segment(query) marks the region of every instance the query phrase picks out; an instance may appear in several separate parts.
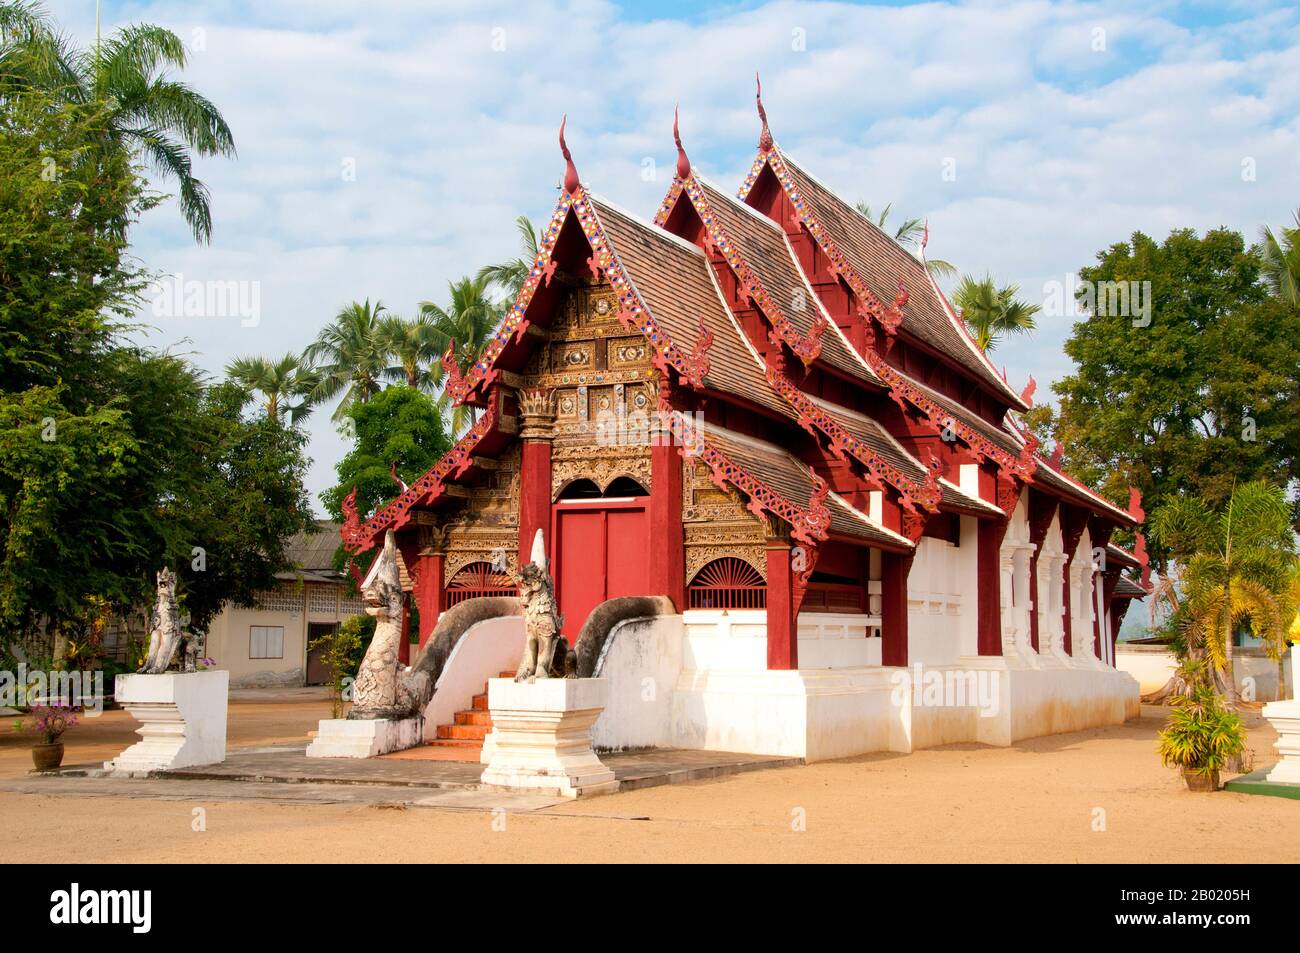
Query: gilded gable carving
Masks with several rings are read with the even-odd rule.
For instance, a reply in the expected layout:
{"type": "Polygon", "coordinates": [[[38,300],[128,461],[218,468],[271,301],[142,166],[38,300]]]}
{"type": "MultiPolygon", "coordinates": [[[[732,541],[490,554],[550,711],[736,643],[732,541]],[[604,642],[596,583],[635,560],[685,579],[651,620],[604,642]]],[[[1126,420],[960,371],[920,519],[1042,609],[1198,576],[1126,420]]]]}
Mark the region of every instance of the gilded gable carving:
{"type": "Polygon", "coordinates": [[[567,485],[578,479],[590,479],[604,492],[615,479],[625,476],[635,480],[647,490],[651,490],[651,464],[648,446],[605,447],[569,446],[554,448],[552,458],[552,500],[556,499],[567,485]]]}

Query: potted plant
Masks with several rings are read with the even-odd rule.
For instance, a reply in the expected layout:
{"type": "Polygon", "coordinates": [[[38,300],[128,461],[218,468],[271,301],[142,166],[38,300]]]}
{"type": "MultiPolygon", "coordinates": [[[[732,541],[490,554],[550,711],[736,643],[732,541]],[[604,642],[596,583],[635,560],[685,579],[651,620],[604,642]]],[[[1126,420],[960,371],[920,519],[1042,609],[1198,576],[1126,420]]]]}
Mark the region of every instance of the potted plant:
{"type": "MultiPolygon", "coordinates": [[[[65,731],[76,724],[77,720],[74,709],[61,705],[47,706],[34,706],[30,711],[31,727],[42,737],[43,741],[32,746],[32,758],[37,771],[53,771],[60,767],[64,754],[64,744],[60,739],[65,731]]],[[[14,722],[15,731],[25,727],[25,719],[14,722]]]]}
{"type": "Polygon", "coordinates": [[[1165,765],[1180,768],[1188,789],[1194,791],[1216,791],[1219,786],[1219,771],[1244,752],[1246,738],[1244,728],[1237,714],[1225,708],[1219,696],[1209,687],[1203,685],[1194,687],[1189,694],[1175,697],[1169,723],[1159,734],[1158,749],[1165,765]]]}

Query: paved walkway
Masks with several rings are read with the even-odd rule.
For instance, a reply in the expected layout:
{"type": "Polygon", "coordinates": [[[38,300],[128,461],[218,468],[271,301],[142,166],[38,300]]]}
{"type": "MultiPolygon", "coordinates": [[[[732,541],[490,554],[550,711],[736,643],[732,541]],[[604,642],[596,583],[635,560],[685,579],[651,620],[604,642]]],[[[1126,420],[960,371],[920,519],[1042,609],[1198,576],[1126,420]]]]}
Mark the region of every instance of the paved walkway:
{"type": "MultiPolygon", "coordinates": [[[[481,765],[476,763],[379,758],[367,759],[307,759],[304,745],[296,743],[231,750],[222,764],[159,772],[144,778],[108,777],[99,764],[66,765],[60,773],[0,781],[0,790],[26,794],[100,796],[172,800],[263,800],[293,803],[350,803],[384,807],[432,807],[468,810],[533,811],[573,802],[569,799],[480,788],[481,765]]],[[[609,753],[600,757],[614,772],[621,791],[714,778],[749,771],[801,764],[800,759],[690,750],[664,749],[650,751],[609,753]]]]}

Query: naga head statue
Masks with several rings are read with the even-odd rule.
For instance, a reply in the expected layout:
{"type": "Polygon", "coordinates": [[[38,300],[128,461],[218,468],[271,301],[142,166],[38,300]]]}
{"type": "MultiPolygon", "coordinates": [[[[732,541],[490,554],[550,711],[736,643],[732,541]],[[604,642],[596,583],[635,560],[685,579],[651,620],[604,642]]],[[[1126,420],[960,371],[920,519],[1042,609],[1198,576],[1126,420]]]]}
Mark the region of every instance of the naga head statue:
{"type": "Polygon", "coordinates": [[[397,558],[397,551],[393,532],[390,528],[385,535],[384,546],[362,583],[361,592],[365,605],[365,611],[379,621],[387,619],[397,621],[401,616],[403,596],[397,558]]]}

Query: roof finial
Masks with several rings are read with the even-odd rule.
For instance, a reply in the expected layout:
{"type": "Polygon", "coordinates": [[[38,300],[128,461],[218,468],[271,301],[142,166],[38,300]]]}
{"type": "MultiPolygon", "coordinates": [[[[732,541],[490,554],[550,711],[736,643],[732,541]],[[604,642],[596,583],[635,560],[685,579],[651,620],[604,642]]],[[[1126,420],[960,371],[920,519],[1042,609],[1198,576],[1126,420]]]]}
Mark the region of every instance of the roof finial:
{"type": "Polygon", "coordinates": [[[762,125],[759,141],[759,149],[765,153],[770,152],[775,144],[770,131],[766,114],[761,98],[761,78],[756,71],[756,80],[757,90],[756,95],[757,109],[762,125]]]}
{"type": "Polygon", "coordinates": [[[928,243],[929,232],[928,227],[928,216],[923,223],[923,233],[920,246],[923,253],[928,243]]]}
{"type": "Polygon", "coordinates": [[[673,132],[677,153],[676,173],[679,178],[684,179],[688,177],[691,171],[690,162],[682,146],[679,130],[678,107],[675,103],[673,132]]]}
{"type": "Polygon", "coordinates": [[[559,142],[562,154],[566,161],[566,169],[563,183],[564,191],[573,196],[580,184],[579,177],[570,152],[565,141],[564,131],[567,120],[567,112],[562,118],[559,134],[559,142]]]}
{"type": "Polygon", "coordinates": [[[1031,372],[1027,383],[1020,395],[1021,400],[1030,407],[1034,407],[1033,396],[1037,387],[1037,382],[1031,372]]]}

